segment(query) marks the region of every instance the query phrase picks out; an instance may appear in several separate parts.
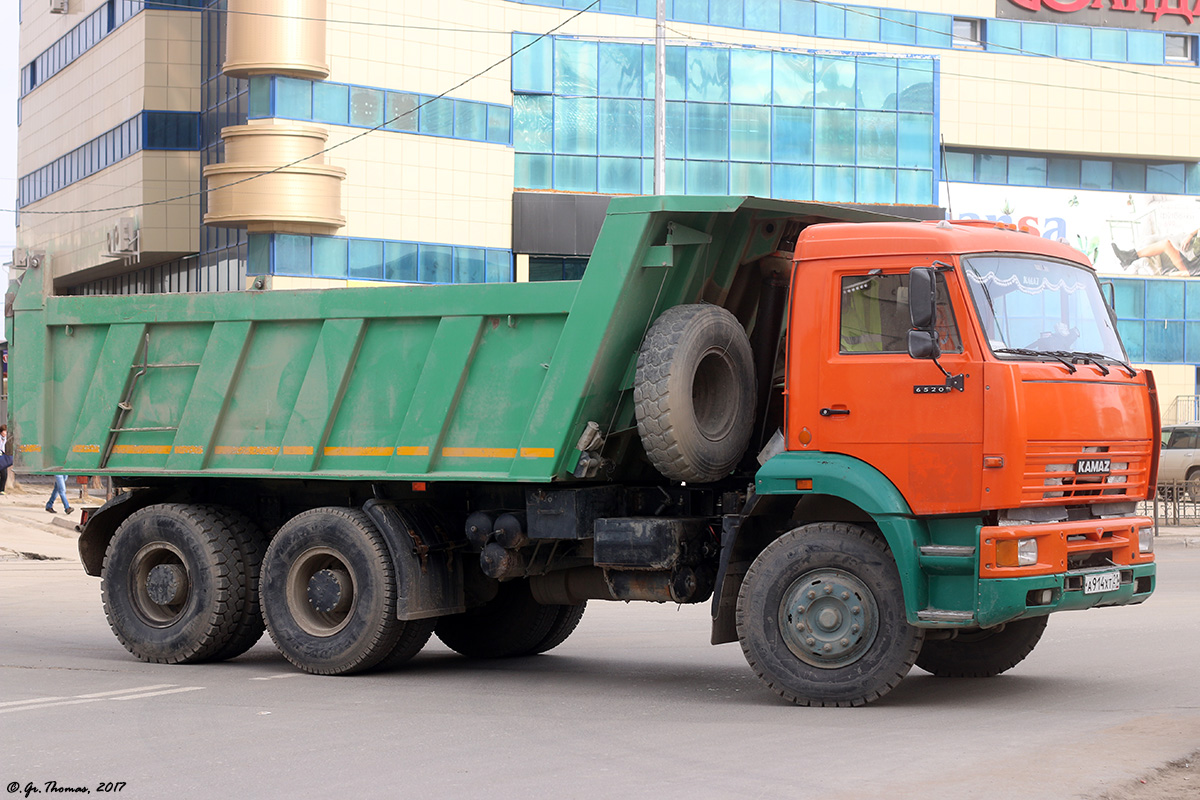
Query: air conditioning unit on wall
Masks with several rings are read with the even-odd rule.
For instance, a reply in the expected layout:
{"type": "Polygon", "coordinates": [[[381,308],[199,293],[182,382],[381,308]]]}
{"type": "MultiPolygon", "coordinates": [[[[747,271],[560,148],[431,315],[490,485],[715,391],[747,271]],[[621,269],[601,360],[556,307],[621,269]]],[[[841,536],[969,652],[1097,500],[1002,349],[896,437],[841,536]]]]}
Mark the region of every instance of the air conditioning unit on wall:
{"type": "Polygon", "coordinates": [[[67,14],[69,10],[69,0],[50,0],[50,13],[57,14],[67,14]]]}
{"type": "Polygon", "coordinates": [[[107,232],[107,257],[119,257],[128,263],[136,261],[140,254],[139,232],[136,219],[132,217],[121,217],[107,232]]]}

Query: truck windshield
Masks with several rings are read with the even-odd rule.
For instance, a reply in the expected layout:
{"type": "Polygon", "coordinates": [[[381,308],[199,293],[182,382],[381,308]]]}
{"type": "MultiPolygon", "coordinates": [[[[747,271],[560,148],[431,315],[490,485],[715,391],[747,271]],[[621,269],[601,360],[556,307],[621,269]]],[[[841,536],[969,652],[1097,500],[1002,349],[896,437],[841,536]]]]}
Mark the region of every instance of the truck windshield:
{"type": "Polygon", "coordinates": [[[986,336],[992,351],[1002,358],[1038,357],[1042,354],[1077,354],[1124,364],[1126,356],[1094,273],[1084,267],[1063,261],[1020,255],[977,255],[962,258],[963,269],[986,336]]]}

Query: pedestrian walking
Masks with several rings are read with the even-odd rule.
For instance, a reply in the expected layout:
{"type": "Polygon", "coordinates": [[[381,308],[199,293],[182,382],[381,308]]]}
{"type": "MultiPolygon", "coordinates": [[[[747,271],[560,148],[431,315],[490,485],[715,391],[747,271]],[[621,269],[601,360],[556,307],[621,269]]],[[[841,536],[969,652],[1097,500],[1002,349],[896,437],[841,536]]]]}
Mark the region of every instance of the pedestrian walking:
{"type": "Polygon", "coordinates": [[[7,426],[0,423],[0,495],[4,495],[7,481],[8,471],[13,462],[12,458],[7,452],[7,426]]]}
{"type": "Polygon", "coordinates": [[[52,513],[57,513],[54,507],[54,501],[56,497],[60,497],[63,504],[65,513],[69,515],[74,511],[69,504],[66,494],[66,475],[54,475],[54,488],[46,506],[46,511],[52,513]]]}

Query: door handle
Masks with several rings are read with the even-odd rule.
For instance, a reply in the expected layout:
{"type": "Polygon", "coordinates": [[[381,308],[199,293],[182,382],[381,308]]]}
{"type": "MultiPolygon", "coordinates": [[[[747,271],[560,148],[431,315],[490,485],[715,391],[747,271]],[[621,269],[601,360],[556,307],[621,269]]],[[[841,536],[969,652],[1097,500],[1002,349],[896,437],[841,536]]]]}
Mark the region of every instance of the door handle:
{"type": "Polygon", "coordinates": [[[820,411],[820,416],[827,417],[838,415],[850,415],[850,409],[844,409],[822,408],[820,411]]]}

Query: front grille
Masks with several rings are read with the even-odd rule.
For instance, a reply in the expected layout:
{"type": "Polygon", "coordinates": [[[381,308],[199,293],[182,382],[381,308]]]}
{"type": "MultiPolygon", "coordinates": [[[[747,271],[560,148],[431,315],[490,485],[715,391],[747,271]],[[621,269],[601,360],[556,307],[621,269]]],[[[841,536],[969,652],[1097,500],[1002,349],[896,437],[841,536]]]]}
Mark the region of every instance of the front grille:
{"type": "Polygon", "coordinates": [[[1030,442],[1026,455],[1026,466],[1023,482],[1022,502],[1069,505],[1081,502],[1139,500],[1146,498],[1152,447],[1149,441],[1109,445],[1072,442],[1030,442]],[[1076,475],[1075,466],[1080,459],[1109,458],[1112,470],[1106,475],[1076,475]]]}

